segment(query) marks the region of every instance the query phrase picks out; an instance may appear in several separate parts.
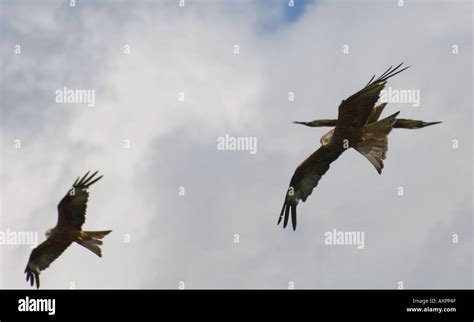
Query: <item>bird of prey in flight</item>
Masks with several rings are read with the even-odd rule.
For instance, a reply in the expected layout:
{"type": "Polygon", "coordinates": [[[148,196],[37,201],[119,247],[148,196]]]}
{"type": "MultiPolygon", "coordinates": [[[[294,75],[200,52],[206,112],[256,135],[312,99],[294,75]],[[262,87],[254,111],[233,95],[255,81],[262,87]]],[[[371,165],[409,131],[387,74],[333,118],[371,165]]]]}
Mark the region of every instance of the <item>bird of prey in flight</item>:
{"type": "Polygon", "coordinates": [[[26,276],[26,282],[30,281],[32,287],[35,283],[38,289],[40,285],[39,276],[40,272],[48,267],[55,259],[59,257],[68,246],[75,242],[91,251],[95,254],[101,257],[101,251],[102,239],[112,230],[100,231],[83,231],[81,228],[85,221],[87,203],[89,194],[87,190],[90,186],[102,178],[102,175],[94,179],[98,171],[89,176],[90,170],[82,178],[78,177],[68,192],[63,198],[58,205],[58,220],[56,226],[46,232],[47,239],[32,251],[27,265],[25,270],[26,276]]]}
{"type": "Polygon", "coordinates": [[[338,110],[338,119],[318,120],[310,122],[294,122],[312,127],[333,126],[334,128],[320,138],[321,146],[297,167],[292,177],[278,221],[279,225],[283,218],[283,229],[287,226],[290,214],[293,228],[296,229],[297,204],[300,200],[305,201],[317,185],[322,176],[328,171],[330,164],[338,158],[347,148],[353,148],[367,158],[381,175],[388,146],[388,141],[387,137],[393,128],[418,129],[441,122],[428,122],[406,119],[397,119],[399,112],[393,114],[381,120],[379,118],[386,104],[375,105],[379,98],[380,93],[385,86],[387,80],[410,67],[410,66],[400,69],[403,63],[394,68],[391,67],[375,80],[375,74],[365,87],[340,103],[338,110]]]}

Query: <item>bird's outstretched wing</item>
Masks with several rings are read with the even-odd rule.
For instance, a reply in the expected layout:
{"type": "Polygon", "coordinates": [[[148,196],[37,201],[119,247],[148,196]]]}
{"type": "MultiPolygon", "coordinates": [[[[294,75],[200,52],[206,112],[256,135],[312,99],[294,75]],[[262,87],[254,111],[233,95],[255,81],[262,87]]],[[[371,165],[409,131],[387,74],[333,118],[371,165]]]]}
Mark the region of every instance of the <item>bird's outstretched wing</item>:
{"type": "MultiPolygon", "coordinates": [[[[393,125],[393,128],[414,129],[419,129],[425,127],[442,123],[438,121],[436,122],[426,122],[421,120],[403,119],[398,119],[398,117],[393,125]]],[[[374,107],[367,121],[367,125],[377,122],[387,103],[382,103],[374,107]]]]}
{"type": "Polygon", "coordinates": [[[421,120],[403,119],[397,119],[393,127],[395,128],[414,129],[419,129],[425,127],[442,123],[443,122],[426,122],[421,120]]]}
{"type": "Polygon", "coordinates": [[[32,287],[36,282],[36,287],[39,288],[40,284],[39,276],[40,272],[45,269],[57,258],[58,258],[71,243],[72,242],[64,242],[48,239],[42,243],[35,248],[32,252],[25,270],[26,276],[26,282],[30,281],[32,287]]]}
{"type": "Polygon", "coordinates": [[[102,175],[93,180],[98,171],[94,172],[91,176],[88,177],[90,170],[81,179],[77,178],[69,192],[65,195],[58,205],[58,226],[72,226],[75,228],[80,230],[85,221],[86,208],[89,194],[87,190],[90,186],[102,178],[102,175]]]}
{"type": "Polygon", "coordinates": [[[320,120],[316,120],[309,122],[303,122],[295,121],[292,123],[305,125],[311,127],[331,127],[336,126],[336,121],[338,120],[332,119],[322,119],[320,120]]]}
{"type": "MultiPolygon", "coordinates": [[[[360,128],[365,125],[374,109],[375,104],[378,100],[381,91],[385,86],[387,80],[410,67],[410,66],[400,69],[403,63],[394,68],[391,67],[375,80],[375,74],[370,80],[368,84],[362,89],[345,100],[343,100],[339,106],[338,113],[338,118],[334,135],[335,138],[339,137],[350,128],[360,128]]],[[[375,111],[376,114],[379,111],[375,111]]]]}
{"type": "Polygon", "coordinates": [[[297,168],[292,177],[278,221],[279,225],[284,217],[283,228],[286,228],[291,212],[293,230],[295,230],[297,222],[296,219],[297,212],[296,210],[299,200],[305,201],[317,185],[322,176],[328,171],[330,164],[334,161],[343,153],[344,149],[340,149],[330,144],[328,145],[322,146],[312,154],[301,164],[297,168]]]}

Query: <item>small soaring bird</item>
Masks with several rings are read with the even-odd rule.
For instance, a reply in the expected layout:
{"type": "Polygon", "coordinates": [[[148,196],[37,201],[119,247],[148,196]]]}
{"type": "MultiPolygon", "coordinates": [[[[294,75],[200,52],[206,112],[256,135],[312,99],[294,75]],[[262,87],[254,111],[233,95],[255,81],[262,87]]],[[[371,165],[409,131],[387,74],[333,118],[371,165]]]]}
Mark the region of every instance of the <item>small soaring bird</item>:
{"type": "Polygon", "coordinates": [[[296,227],[297,205],[301,199],[304,203],[324,174],[328,171],[330,164],[334,161],[347,149],[352,147],[364,156],[373,164],[380,175],[388,148],[388,135],[393,128],[417,129],[442,122],[428,122],[406,119],[397,119],[398,112],[380,120],[378,120],[386,104],[375,105],[379,98],[380,93],[385,86],[388,79],[410,67],[399,69],[403,63],[394,68],[391,67],[376,79],[374,75],[366,86],[356,93],[340,103],[338,110],[338,119],[317,120],[309,122],[293,122],[313,127],[334,126],[330,131],[321,137],[321,147],[299,165],[293,174],[277,224],[283,220],[283,229],[287,226],[290,214],[294,231],[296,227]]]}
{"type": "Polygon", "coordinates": [[[82,178],[78,177],[68,192],[63,198],[58,205],[58,221],[56,226],[46,232],[47,239],[33,250],[30,256],[25,270],[26,276],[26,282],[30,281],[31,287],[36,283],[36,287],[39,288],[40,284],[39,276],[40,272],[48,267],[55,259],[59,257],[68,246],[75,242],[91,251],[95,254],[101,257],[101,251],[102,239],[112,230],[100,231],[82,231],[81,228],[85,221],[86,208],[89,194],[87,190],[90,186],[102,178],[102,175],[93,180],[98,171],[89,176],[90,170],[82,178]]]}

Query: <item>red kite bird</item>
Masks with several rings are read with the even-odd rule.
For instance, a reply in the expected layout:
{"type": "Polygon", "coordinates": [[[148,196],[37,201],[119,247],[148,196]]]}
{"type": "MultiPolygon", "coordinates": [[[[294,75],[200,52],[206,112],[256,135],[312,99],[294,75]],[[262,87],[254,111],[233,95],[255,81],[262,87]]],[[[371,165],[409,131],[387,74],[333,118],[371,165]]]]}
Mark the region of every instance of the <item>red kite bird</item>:
{"type": "Polygon", "coordinates": [[[63,198],[58,205],[58,221],[56,226],[46,232],[47,239],[33,250],[31,254],[25,270],[27,283],[29,280],[32,287],[35,283],[38,289],[40,284],[39,277],[40,272],[48,267],[55,259],[59,257],[68,246],[75,242],[88,249],[100,257],[101,257],[101,250],[99,246],[103,243],[101,239],[112,231],[82,231],[81,228],[85,221],[86,208],[89,194],[87,190],[90,186],[102,178],[102,176],[92,180],[98,171],[89,176],[90,170],[79,181],[78,177],[67,194],[63,198]]]}
{"type": "Polygon", "coordinates": [[[347,149],[352,147],[367,158],[374,166],[380,175],[388,147],[388,141],[387,137],[393,128],[416,129],[431,125],[441,123],[396,118],[399,112],[393,114],[381,120],[378,120],[386,104],[375,105],[379,98],[380,93],[389,78],[407,69],[409,66],[399,70],[403,63],[394,68],[391,67],[375,80],[373,76],[365,87],[339,104],[337,120],[317,120],[310,122],[294,122],[312,127],[329,126],[336,126],[320,138],[321,147],[298,166],[292,177],[278,221],[279,225],[284,217],[283,228],[287,227],[290,212],[294,231],[296,227],[297,205],[301,199],[304,203],[324,174],[328,171],[330,164],[334,161],[347,149]]]}

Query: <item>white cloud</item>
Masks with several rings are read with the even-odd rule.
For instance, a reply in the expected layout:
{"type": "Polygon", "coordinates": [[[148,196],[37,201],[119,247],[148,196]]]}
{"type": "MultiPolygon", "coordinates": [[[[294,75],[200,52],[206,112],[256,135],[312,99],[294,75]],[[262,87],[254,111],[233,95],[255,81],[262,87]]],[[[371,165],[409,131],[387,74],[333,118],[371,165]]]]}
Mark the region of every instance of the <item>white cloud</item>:
{"type": "MultiPolygon", "coordinates": [[[[391,3],[316,2],[297,22],[269,31],[261,27],[283,17],[281,6],[263,6],[254,2],[190,2],[186,9],[164,3],[81,3],[75,8],[40,4],[33,15],[20,6],[2,2],[3,11],[10,13],[1,23],[7,35],[2,60],[3,81],[2,140],[2,228],[40,231],[40,235],[56,221],[56,205],[74,179],[85,171],[98,169],[106,176],[92,187],[85,230],[114,229],[105,240],[102,260],[74,244],[40,276],[45,288],[67,288],[72,279],[79,288],[175,288],[181,280],[189,287],[213,288],[286,288],[292,279],[298,288],[395,288],[398,280],[405,280],[408,288],[469,287],[472,253],[472,232],[463,230],[472,212],[471,191],[472,162],[471,91],[472,32],[467,2],[452,2],[438,6],[424,2],[407,4],[403,9],[391,3]],[[386,113],[402,110],[400,116],[426,120],[443,120],[443,125],[414,131],[395,130],[390,137],[390,148],[383,175],[379,176],[367,161],[351,150],[334,163],[306,203],[300,203],[298,231],[282,231],[276,222],[287,185],[296,166],[318,146],[323,130],[292,125],[290,121],[336,117],[339,102],[365,84],[373,73],[379,73],[402,60],[415,66],[390,81],[391,86],[421,89],[421,108],[391,104],[386,113]],[[96,107],[54,104],[54,90],[64,86],[96,89],[96,107]],[[324,232],[334,229],[365,230],[365,250],[324,246],[324,232]],[[259,152],[255,154],[216,151],[216,138],[223,134],[257,136],[259,152]],[[451,232],[463,232],[463,240],[454,251],[467,260],[452,266],[449,261],[436,261],[437,268],[430,267],[430,278],[425,278],[423,268],[433,264],[435,259],[452,257],[451,232]],[[19,57],[12,54],[11,47],[20,42],[25,51],[19,57]],[[12,140],[19,137],[25,142],[21,151],[12,149],[12,140]],[[452,43],[460,44],[460,55],[451,54],[452,43]],[[452,138],[459,138],[461,149],[451,149],[452,138]],[[397,198],[396,188],[403,185],[407,195],[397,198]],[[186,186],[186,197],[178,197],[178,186],[186,186]],[[295,102],[287,102],[288,91],[295,91],[295,102]],[[350,55],[342,54],[342,45],[350,45],[350,55]],[[131,139],[131,149],[123,149],[124,139],[131,139]],[[132,243],[123,244],[124,234],[130,234],[132,243]],[[130,56],[123,53],[125,44],[131,45],[130,56]],[[240,234],[240,244],[233,243],[234,233],[240,234]],[[240,54],[234,54],[234,45],[239,44],[240,54]],[[181,90],[186,101],[177,100],[181,90]]],[[[22,272],[30,251],[28,247],[2,247],[2,288],[27,288],[22,272]]]]}

